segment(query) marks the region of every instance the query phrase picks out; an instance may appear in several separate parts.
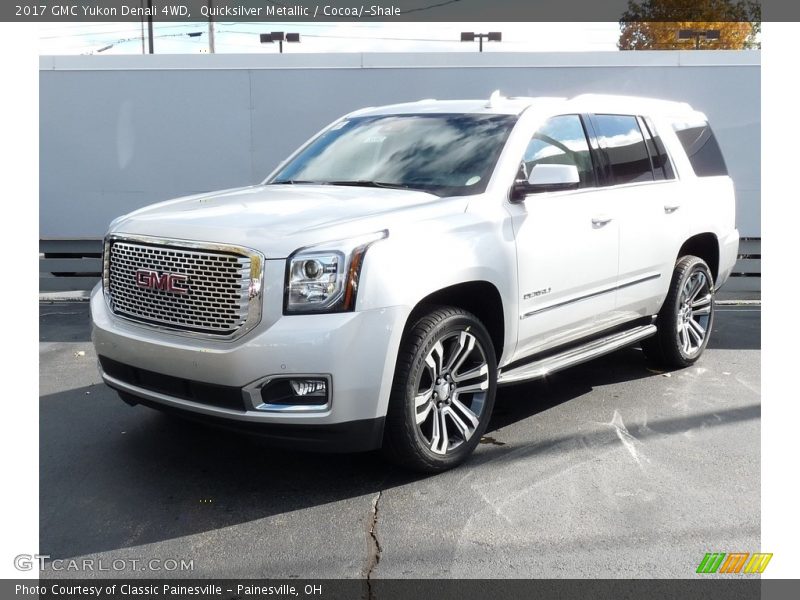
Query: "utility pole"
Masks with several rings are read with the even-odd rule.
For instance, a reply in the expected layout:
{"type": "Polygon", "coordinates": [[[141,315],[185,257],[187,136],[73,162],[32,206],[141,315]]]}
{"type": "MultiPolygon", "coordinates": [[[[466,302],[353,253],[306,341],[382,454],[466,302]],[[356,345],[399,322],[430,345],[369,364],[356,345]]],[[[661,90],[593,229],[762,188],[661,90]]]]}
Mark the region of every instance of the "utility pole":
{"type": "Polygon", "coordinates": [[[213,0],[208,0],[209,16],[208,32],[209,42],[209,53],[215,53],[215,34],[212,14],[213,4],[213,0]]]}
{"type": "MultiPolygon", "coordinates": [[[[144,29],[144,17],[140,18],[141,31],[141,35],[142,55],[146,54],[145,40],[144,29]]],[[[144,4],[144,0],[140,0],[140,6],[143,10],[144,4]]]]}
{"type": "MultiPolygon", "coordinates": [[[[153,17],[150,15],[148,15],[148,26],[149,48],[149,53],[154,55],[154,42],[153,21],[153,17]]],[[[152,0],[147,0],[148,8],[148,13],[152,13],[152,0]]]]}

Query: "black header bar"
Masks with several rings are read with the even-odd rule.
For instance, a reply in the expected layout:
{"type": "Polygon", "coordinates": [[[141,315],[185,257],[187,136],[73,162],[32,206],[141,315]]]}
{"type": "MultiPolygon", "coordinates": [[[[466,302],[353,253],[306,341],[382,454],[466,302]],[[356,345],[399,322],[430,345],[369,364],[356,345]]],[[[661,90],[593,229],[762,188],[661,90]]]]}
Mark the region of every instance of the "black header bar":
{"type": "Polygon", "coordinates": [[[666,3],[670,8],[661,9],[658,0],[71,0],[4,0],[0,4],[0,21],[55,22],[136,22],[149,18],[161,22],[196,22],[211,19],[222,21],[262,22],[291,21],[341,22],[588,22],[647,21],[689,22],[697,21],[800,21],[800,3],[793,0],[717,0],[713,13],[708,12],[709,3],[690,0],[666,3]]]}

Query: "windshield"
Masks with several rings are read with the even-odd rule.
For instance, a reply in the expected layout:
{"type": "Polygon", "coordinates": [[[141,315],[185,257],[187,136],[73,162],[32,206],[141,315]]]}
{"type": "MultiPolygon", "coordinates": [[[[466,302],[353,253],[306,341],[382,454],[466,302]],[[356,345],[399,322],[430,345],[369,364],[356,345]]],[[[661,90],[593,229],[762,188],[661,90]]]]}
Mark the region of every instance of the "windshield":
{"type": "Polygon", "coordinates": [[[416,114],[412,115],[387,115],[351,118],[338,123],[318,137],[275,175],[268,183],[355,185],[423,190],[439,195],[465,195],[483,192],[504,144],[516,120],[516,116],[472,114],[416,114]]]}

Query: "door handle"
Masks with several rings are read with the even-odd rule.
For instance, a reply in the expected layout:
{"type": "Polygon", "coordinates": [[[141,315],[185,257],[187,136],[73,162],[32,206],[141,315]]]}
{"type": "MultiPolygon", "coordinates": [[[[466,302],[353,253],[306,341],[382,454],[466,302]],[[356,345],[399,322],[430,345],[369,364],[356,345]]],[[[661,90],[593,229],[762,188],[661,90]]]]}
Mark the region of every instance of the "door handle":
{"type": "Polygon", "coordinates": [[[600,228],[606,225],[613,220],[612,218],[604,215],[600,215],[592,218],[592,224],[594,228],[600,228]]]}
{"type": "Polygon", "coordinates": [[[679,203],[675,205],[666,205],[664,206],[664,210],[666,214],[671,214],[678,210],[680,207],[679,203]]]}

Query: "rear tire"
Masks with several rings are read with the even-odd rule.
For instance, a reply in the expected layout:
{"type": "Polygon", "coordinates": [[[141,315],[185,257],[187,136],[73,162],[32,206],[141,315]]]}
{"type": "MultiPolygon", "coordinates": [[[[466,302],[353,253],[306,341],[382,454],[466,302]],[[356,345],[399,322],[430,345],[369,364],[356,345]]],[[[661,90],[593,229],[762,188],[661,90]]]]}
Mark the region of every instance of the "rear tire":
{"type": "Polygon", "coordinates": [[[497,384],[496,358],[490,336],[481,322],[471,313],[457,307],[432,307],[414,318],[401,343],[385,424],[383,450],[389,459],[401,466],[426,473],[440,472],[457,466],[473,452],[486,428],[493,408],[497,384]]]}
{"type": "Polygon", "coordinates": [[[707,345],[713,325],[715,305],[713,276],[708,266],[701,258],[694,256],[683,256],[676,264],[668,293],[656,322],[658,331],[655,336],[643,341],[642,348],[648,359],[668,367],[679,368],[690,366],[699,359],[707,345]]]}

